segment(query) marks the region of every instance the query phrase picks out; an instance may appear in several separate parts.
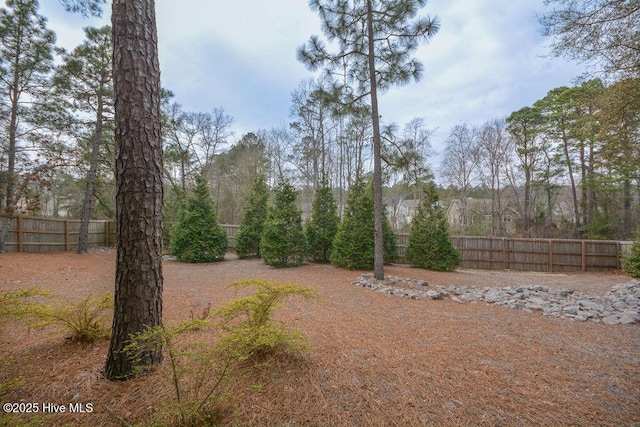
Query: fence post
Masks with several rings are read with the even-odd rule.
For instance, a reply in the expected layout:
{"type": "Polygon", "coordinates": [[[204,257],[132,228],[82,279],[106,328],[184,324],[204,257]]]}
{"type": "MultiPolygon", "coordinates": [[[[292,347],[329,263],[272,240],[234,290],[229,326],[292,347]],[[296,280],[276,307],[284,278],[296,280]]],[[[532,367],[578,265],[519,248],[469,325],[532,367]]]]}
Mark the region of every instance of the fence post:
{"type": "Polygon", "coordinates": [[[17,252],[22,252],[23,246],[23,232],[22,225],[23,227],[21,215],[18,215],[15,217],[16,219],[17,243],[17,252]]]}
{"type": "Polygon", "coordinates": [[[586,271],[586,244],[585,240],[581,240],[581,271],[584,272],[586,271]]]}
{"type": "Polygon", "coordinates": [[[549,268],[549,272],[552,273],[553,271],[553,241],[554,240],[550,239],[548,241],[548,255],[549,259],[548,260],[549,268]]]}
{"type": "Polygon", "coordinates": [[[503,253],[503,269],[508,269],[507,254],[506,246],[507,242],[507,239],[503,237],[502,239],[503,253]]]}
{"type": "Polygon", "coordinates": [[[69,251],[70,246],[69,237],[70,239],[69,233],[70,235],[70,229],[69,220],[65,220],[64,224],[64,235],[65,251],[69,251]]]}
{"type": "Polygon", "coordinates": [[[105,237],[104,241],[105,243],[105,247],[108,247],[109,245],[109,221],[107,220],[105,220],[104,225],[104,231],[105,237]]]}

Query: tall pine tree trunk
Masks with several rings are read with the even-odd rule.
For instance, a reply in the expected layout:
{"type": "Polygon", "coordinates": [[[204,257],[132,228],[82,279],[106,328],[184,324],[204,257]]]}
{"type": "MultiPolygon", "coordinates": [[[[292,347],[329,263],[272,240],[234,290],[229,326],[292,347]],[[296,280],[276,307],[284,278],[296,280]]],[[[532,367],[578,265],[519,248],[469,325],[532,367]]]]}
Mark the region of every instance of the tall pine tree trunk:
{"type": "Polygon", "coordinates": [[[381,164],[381,141],[377,93],[377,87],[375,63],[374,38],[373,23],[372,0],[367,0],[367,12],[368,42],[369,48],[368,55],[372,113],[373,135],[373,158],[374,164],[373,185],[374,219],[374,277],[378,280],[384,280],[383,227],[382,171],[381,164]]]}
{"type": "Polygon", "coordinates": [[[162,203],[163,197],[162,174],[162,145],[160,129],[160,72],[157,49],[157,36],[154,0],[113,0],[112,21],[114,50],[113,65],[115,97],[115,138],[118,149],[116,164],[117,255],[114,316],[111,341],[105,368],[107,379],[124,379],[134,376],[137,368],[159,364],[162,359],[162,350],[157,342],[132,357],[123,351],[131,335],[161,324],[162,312],[162,203]]]}

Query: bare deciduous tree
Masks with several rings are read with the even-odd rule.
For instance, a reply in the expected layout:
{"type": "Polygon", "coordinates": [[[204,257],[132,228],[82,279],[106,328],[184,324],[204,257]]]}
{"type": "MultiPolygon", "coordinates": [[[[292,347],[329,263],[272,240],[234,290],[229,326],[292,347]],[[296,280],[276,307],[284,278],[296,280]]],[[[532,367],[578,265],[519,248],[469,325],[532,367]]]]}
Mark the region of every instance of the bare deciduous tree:
{"type": "Polygon", "coordinates": [[[448,137],[445,142],[446,146],[443,155],[441,166],[441,173],[444,178],[459,189],[459,194],[462,207],[462,224],[465,228],[468,224],[467,205],[469,193],[478,177],[480,161],[480,147],[478,139],[477,131],[466,123],[463,123],[452,128],[448,137]]]}
{"type": "Polygon", "coordinates": [[[637,77],[640,71],[640,2],[633,0],[545,0],[545,4],[555,6],[553,9],[539,18],[545,34],[553,38],[552,53],[557,56],[564,56],[573,60],[594,63],[605,72],[610,74],[637,77]]]}

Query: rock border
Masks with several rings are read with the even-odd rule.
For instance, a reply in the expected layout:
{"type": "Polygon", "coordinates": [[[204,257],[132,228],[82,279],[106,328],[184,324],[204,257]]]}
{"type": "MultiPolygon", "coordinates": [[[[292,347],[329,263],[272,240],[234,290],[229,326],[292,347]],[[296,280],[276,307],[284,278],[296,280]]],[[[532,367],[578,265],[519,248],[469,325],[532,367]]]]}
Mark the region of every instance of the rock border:
{"type": "Polygon", "coordinates": [[[448,299],[461,303],[474,303],[481,302],[523,310],[527,312],[541,311],[545,315],[554,316],[569,320],[601,322],[609,325],[620,324],[633,324],[640,323],[640,280],[632,280],[628,283],[616,285],[604,296],[589,296],[576,291],[564,289],[555,289],[540,285],[509,286],[501,288],[465,286],[439,286],[431,287],[425,280],[404,279],[390,275],[383,281],[376,280],[370,272],[359,276],[351,284],[390,295],[413,299],[439,300],[448,299]]]}

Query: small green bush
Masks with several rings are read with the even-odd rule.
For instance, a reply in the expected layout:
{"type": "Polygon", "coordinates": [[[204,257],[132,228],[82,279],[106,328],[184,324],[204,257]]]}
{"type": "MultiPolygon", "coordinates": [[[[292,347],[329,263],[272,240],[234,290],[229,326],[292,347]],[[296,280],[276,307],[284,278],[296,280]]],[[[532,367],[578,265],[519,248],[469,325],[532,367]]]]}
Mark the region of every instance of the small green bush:
{"type": "Polygon", "coordinates": [[[267,211],[267,204],[269,192],[264,176],[260,176],[254,182],[252,191],[248,203],[243,212],[242,220],[239,229],[235,236],[236,253],[240,259],[256,256],[254,257],[260,257],[260,243],[267,211]]]}
{"type": "Polygon", "coordinates": [[[286,182],[281,182],[275,191],[273,204],[268,209],[260,244],[260,253],[266,264],[278,267],[297,266],[303,264],[307,251],[307,242],[302,226],[301,212],[296,206],[296,192],[293,186],[286,182]]]}
{"type": "Polygon", "coordinates": [[[88,343],[101,339],[110,338],[110,315],[114,302],[113,294],[106,293],[98,297],[87,297],[75,303],[57,302],[48,304],[28,301],[24,303],[22,310],[25,315],[36,320],[35,327],[45,327],[53,325],[61,328],[70,334],[68,338],[73,341],[88,343]]]}
{"type": "Polygon", "coordinates": [[[257,288],[256,294],[234,300],[216,310],[213,314],[221,319],[221,327],[226,333],[218,344],[220,351],[224,354],[230,354],[238,360],[244,360],[254,357],[259,357],[283,350],[288,351],[306,348],[300,344],[305,339],[301,333],[288,331],[280,324],[273,321],[272,317],[274,310],[281,306],[285,299],[292,296],[300,296],[306,298],[316,298],[313,289],[299,286],[294,284],[283,284],[262,280],[253,279],[237,282],[231,285],[237,289],[252,287],[257,288]]]}
{"type": "Polygon", "coordinates": [[[28,317],[25,302],[37,297],[50,297],[49,293],[38,289],[30,289],[26,290],[20,289],[18,290],[11,290],[0,293],[0,324],[4,323],[11,320],[20,320],[28,317]]]}
{"type": "Polygon", "coordinates": [[[301,342],[303,334],[286,331],[281,324],[273,322],[272,315],[288,296],[315,297],[313,290],[290,284],[279,284],[262,280],[246,280],[229,285],[238,288],[257,287],[257,292],[253,295],[234,300],[210,313],[207,307],[199,317],[191,313],[191,319],[175,326],[157,326],[135,336],[125,350],[133,358],[155,345],[161,345],[166,355],[165,372],[168,371],[175,398],[174,402],[169,402],[154,416],[160,425],[216,425],[224,414],[223,399],[226,386],[237,374],[247,372],[243,365],[249,359],[276,354],[280,351],[290,351],[303,349],[301,342]],[[181,340],[182,335],[203,331],[223,334],[220,339],[212,343],[207,334],[207,341],[181,340]]]}
{"type": "Polygon", "coordinates": [[[33,327],[40,328],[51,326],[56,326],[68,332],[70,340],[89,343],[99,339],[108,338],[110,334],[110,312],[113,307],[113,296],[110,292],[98,297],[87,297],[75,303],[59,302],[49,302],[50,294],[45,291],[34,289],[26,290],[8,291],[0,294],[0,323],[10,320],[30,320],[33,327]]]}
{"type": "Polygon", "coordinates": [[[461,259],[457,250],[451,243],[444,213],[438,202],[438,197],[435,185],[431,184],[426,187],[425,194],[411,223],[409,235],[405,254],[407,261],[411,266],[438,271],[453,271],[461,264],[461,259]]]}
{"type": "Polygon", "coordinates": [[[629,253],[624,255],[622,259],[622,267],[625,272],[630,276],[636,278],[640,278],[640,230],[638,233],[638,238],[634,242],[629,253]]]}
{"type": "MultiPolygon", "coordinates": [[[[135,362],[139,355],[152,350],[154,346],[160,345],[164,352],[166,361],[162,372],[169,372],[168,377],[176,399],[171,402],[163,402],[162,410],[154,414],[154,419],[160,425],[194,426],[199,425],[216,425],[221,415],[220,404],[224,382],[228,375],[232,362],[230,357],[220,358],[214,346],[207,342],[187,340],[181,343],[180,338],[188,333],[212,328],[213,324],[210,319],[196,318],[191,319],[177,325],[149,327],[143,332],[136,335],[124,349],[135,362]]],[[[136,363],[141,372],[149,371],[149,367],[136,363]]]]}
{"type": "Polygon", "coordinates": [[[228,244],[226,232],[218,223],[215,207],[210,195],[205,178],[200,175],[196,179],[196,186],[193,193],[179,209],[174,227],[171,232],[170,250],[172,254],[176,256],[178,260],[183,262],[198,263],[210,262],[223,260],[227,250],[228,244]]]}

